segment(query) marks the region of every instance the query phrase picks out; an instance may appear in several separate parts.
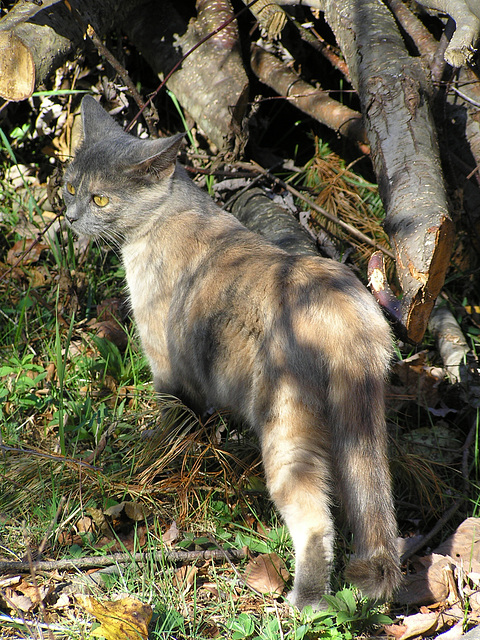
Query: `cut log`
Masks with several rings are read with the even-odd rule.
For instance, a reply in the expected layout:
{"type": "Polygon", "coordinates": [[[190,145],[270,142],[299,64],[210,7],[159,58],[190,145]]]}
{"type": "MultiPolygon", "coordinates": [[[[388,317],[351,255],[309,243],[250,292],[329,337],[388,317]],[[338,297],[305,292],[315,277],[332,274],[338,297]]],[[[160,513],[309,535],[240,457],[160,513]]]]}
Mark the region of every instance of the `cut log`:
{"type": "MultiPolygon", "coordinates": [[[[273,40],[279,38],[280,34],[287,23],[288,17],[282,8],[270,0],[257,0],[256,3],[251,6],[250,10],[257,20],[262,29],[265,31],[268,39],[273,40]]],[[[243,0],[245,5],[249,5],[249,0],[243,0]]]]}
{"type": "Polygon", "coordinates": [[[403,293],[402,304],[402,319],[408,339],[418,343],[423,337],[433,305],[442,287],[452,248],[454,233],[446,199],[435,131],[429,105],[430,88],[419,62],[408,55],[392,14],[380,0],[327,0],[325,15],[347,60],[353,83],[359,94],[366,123],[372,158],[381,196],[386,210],[385,228],[395,251],[398,276],[403,293]]]}
{"type": "Polygon", "coordinates": [[[460,382],[466,378],[465,359],[470,350],[460,327],[455,318],[444,302],[437,301],[431,315],[429,323],[429,328],[432,332],[437,342],[438,347],[446,372],[452,383],[460,382]]]}
{"type": "Polygon", "coordinates": [[[417,0],[418,3],[424,7],[437,10],[447,14],[455,21],[456,29],[444,54],[445,60],[454,67],[460,67],[466,65],[472,58],[476,50],[475,46],[480,36],[480,5],[477,0],[417,0]]]}
{"type": "Polygon", "coordinates": [[[32,95],[35,83],[35,67],[32,54],[19,37],[11,31],[0,31],[0,96],[8,100],[19,101],[26,99],[32,95]]]}
{"type": "Polygon", "coordinates": [[[40,5],[24,0],[15,5],[7,15],[0,20],[0,95],[8,100],[23,100],[48,78],[82,42],[88,24],[92,24],[97,34],[104,34],[113,28],[114,24],[122,19],[126,9],[139,4],[140,0],[134,0],[128,3],[119,3],[114,0],[72,0],[68,3],[51,0],[44,0],[40,5]]]}

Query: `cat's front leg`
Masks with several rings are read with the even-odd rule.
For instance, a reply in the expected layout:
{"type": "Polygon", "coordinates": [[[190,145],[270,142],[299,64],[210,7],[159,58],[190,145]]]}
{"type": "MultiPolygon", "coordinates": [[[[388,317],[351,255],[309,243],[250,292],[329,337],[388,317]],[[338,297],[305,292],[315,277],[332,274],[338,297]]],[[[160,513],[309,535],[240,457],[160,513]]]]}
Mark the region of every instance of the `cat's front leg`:
{"type": "Polygon", "coordinates": [[[154,375],[154,389],[159,396],[172,396],[180,400],[184,405],[190,409],[196,414],[201,417],[209,415],[213,412],[213,408],[206,408],[205,404],[198,395],[193,393],[183,385],[176,382],[170,377],[157,375],[154,375]]]}
{"type": "Polygon", "coordinates": [[[285,404],[277,419],[264,425],[261,439],[263,458],[269,491],[289,530],[295,551],[295,573],[293,589],[288,598],[290,603],[301,609],[308,605],[316,609],[322,609],[322,595],[329,592],[331,570],[333,559],[334,527],[329,506],[329,490],[330,468],[327,437],[323,435],[317,424],[312,424],[312,415],[300,405],[292,405],[289,412],[285,412],[285,404]]]}

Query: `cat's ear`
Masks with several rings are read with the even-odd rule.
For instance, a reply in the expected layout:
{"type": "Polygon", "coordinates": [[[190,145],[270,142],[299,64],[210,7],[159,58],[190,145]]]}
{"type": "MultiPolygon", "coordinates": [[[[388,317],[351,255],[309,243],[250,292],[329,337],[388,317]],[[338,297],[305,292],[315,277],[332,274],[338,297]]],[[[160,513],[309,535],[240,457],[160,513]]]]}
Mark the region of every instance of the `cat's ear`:
{"type": "Polygon", "coordinates": [[[125,133],[120,125],[119,126],[91,95],[86,95],[83,99],[81,105],[81,109],[83,129],[83,138],[85,142],[92,143],[103,140],[107,137],[114,134],[125,133]]]}
{"type": "Polygon", "coordinates": [[[135,173],[144,175],[149,174],[157,178],[165,178],[169,176],[174,172],[178,153],[180,146],[185,134],[181,133],[167,138],[162,138],[155,140],[150,140],[144,148],[144,157],[141,161],[136,163],[132,168],[135,173]]]}

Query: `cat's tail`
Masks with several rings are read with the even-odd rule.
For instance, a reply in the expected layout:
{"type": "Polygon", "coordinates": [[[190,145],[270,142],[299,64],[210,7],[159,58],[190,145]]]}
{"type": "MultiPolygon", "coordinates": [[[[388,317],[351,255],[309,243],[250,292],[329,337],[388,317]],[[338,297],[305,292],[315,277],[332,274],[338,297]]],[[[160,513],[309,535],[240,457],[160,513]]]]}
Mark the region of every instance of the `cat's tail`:
{"type": "Polygon", "coordinates": [[[373,556],[366,558],[352,559],[347,567],[345,574],[346,580],[356,585],[364,594],[373,599],[389,599],[399,587],[402,581],[402,576],[399,568],[398,555],[392,556],[386,551],[379,551],[373,556]]]}
{"type": "Polygon", "coordinates": [[[339,490],[345,513],[352,531],[355,553],[346,573],[347,578],[361,589],[364,594],[374,599],[387,598],[400,586],[401,580],[397,547],[397,530],[393,504],[387,450],[387,434],[384,411],[384,399],[385,377],[390,358],[391,342],[388,328],[378,309],[372,309],[371,316],[352,328],[352,323],[348,324],[349,339],[345,339],[330,362],[330,380],[328,398],[329,422],[331,426],[334,480],[339,490]]]}

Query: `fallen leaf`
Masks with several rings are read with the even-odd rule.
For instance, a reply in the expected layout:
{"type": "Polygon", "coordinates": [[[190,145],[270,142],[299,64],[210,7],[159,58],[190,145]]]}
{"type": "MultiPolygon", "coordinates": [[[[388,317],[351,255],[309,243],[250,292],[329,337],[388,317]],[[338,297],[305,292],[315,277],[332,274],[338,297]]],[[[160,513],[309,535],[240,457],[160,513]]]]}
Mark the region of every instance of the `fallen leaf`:
{"type": "Polygon", "coordinates": [[[84,516],[78,520],[76,524],[77,532],[82,533],[93,532],[95,528],[94,526],[94,522],[92,518],[88,516],[84,516]]]}
{"type": "Polygon", "coordinates": [[[117,321],[112,320],[100,321],[94,319],[89,323],[89,327],[96,332],[97,337],[106,339],[116,345],[120,350],[124,350],[128,344],[128,336],[127,334],[117,321]]]}
{"type": "Polygon", "coordinates": [[[480,593],[478,591],[472,592],[469,597],[469,605],[471,609],[472,614],[477,620],[480,619],[480,593]]]}
{"type": "Polygon", "coordinates": [[[29,597],[12,592],[8,594],[8,598],[7,602],[10,607],[20,611],[27,612],[33,609],[35,605],[29,597]]]}
{"type": "Polygon", "coordinates": [[[162,541],[166,546],[171,547],[179,539],[180,533],[175,520],[174,520],[170,526],[167,530],[162,536],[162,541]]]}
{"type": "Polygon", "coordinates": [[[91,636],[102,636],[107,640],[136,640],[148,638],[148,628],[152,615],[152,608],[138,600],[130,597],[115,601],[108,601],[100,602],[90,596],[76,595],[76,600],[80,607],[95,617],[102,624],[91,632],[91,636]]]}
{"type": "Polygon", "coordinates": [[[47,365],[46,372],[47,370],[46,381],[48,383],[50,383],[54,381],[56,376],[56,367],[55,363],[51,362],[47,365]]]}
{"type": "Polygon", "coordinates": [[[461,621],[454,625],[447,631],[441,634],[436,636],[436,640],[440,639],[443,640],[456,640],[464,635],[463,629],[464,623],[463,619],[461,621]]]}
{"type": "Polygon", "coordinates": [[[15,265],[21,257],[22,259],[22,264],[31,264],[38,261],[42,251],[49,248],[48,245],[40,243],[33,239],[24,238],[17,241],[7,253],[7,263],[11,265],[15,265]]]}
{"type": "Polygon", "coordinates": [[[97,305],[96,309],[98,321],[116,321],[117,324],[125,319],[126,315],[126,308],[125,301],[119,298],[107,298],[97,305]]]}
{"type": "Polygon", "coordinates": [[[130,501],[124,502],[125,513],[127,517],[134,521],[142,521],[146,520],[147,516],[149,515],[146,511],[145,507],[139,503],[134,502],[130,501]]]}
{"type": "Polygon", "coordinates": [[[198,572],[198,568],[195,566],[191,566],[185,565],[176,570],[174,577],[174,583],[177,588],[184,593],[188,592],[195,581],[196,576],[198,572]]]}
{"type": "Polygon", "coordinates": [[[436,554],[450,555],[455,561],[462,561],[465,570],[480,573],[480,518],[470,517],[463,521],[452,535],[435,549],[436,554]]]}
{"type": "Polygon", "coordinates": [[[452,570],[454,563],[451,558],[433,554],[422,559],[425,569],[421,570],[414,574],[408,575],[403,582],[402,586],[395,597],[395,601],[400,604],[413,605],[428,604],[446,600],[449,595],[449,582],[447,572],[452,570]]]}
{"type": "Polygon", "coordinates": [[[125,502],[120,502],[122,503],[115,504],[106,509],[103,513],[108,516],[114,519],[118,519],[121,515],[124,510],[125,504],[125,502]]]}
{"type": "Polygon", "coordinates": [[[289,573],[283,560],[274,552],[269,554],[261,554],[249,561],[245,569],[245,577],[246,583],[257,591],[263,594],[269,593],[275,596],[280,596],[284,590],[285,584],[289,577],[289,573]]]}
{"type": "Polygon", "coordinates": [[[219,597],[219,593],[218,588],[216,584],[212,582],[207,582],[202,584],[202,588],[213,595],[213,596],[218,598],[219,597]]]}
{"type": "Polygon", "coordinates": [[[54,589],[54,585],[49,583],[42,585],[37,585],[29,581],[30,580],[23,579],[19,585],[15,587],[15,590],[18,591],[31,600],[35,607],[41,603],[51,594],[54,589]]]}
{"type": "Polygon", "coordinates": [[[423,614],[423,612],[405,617],[401,625],[388,625],[384,627],[388,634],[392,635],[399,640],[404,640],[425,634],[434,632],[437,629],[438,625],[439,614],[433,613],[423,614]]]}
{"type": "Polygon", "coordinates": [[[0,578],[0,589],[4,589],[7,587],[12,587],[20,583],[22,579],[21,576],[8,576],[10,577],[6,577],[0,578]]]}

